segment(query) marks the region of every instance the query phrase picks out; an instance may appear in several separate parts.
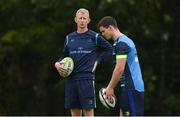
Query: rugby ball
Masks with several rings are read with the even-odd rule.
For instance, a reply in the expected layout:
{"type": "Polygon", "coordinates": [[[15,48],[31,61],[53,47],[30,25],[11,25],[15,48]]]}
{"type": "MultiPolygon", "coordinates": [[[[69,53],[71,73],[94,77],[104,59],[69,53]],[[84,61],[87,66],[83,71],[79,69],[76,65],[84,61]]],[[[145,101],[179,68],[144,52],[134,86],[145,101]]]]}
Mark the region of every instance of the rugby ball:
{"type": "Polygon", "coordinates": [[[60,61],[62,62],[60,63],[63,63],[61,67],[66,70],[67,70],[67,74],[63,77],[68,77],[72,72],[74,68],[74,63],[72,58],[70,57],[66,57],[60,61]]]}
{"type": "Polygon", "coordinates": [[[116,103],[116,98],[112,96],[112,101],[110,101],[107,99],[105,93],[104,95],[105,88],[101,88],[99,91],[99,98],[102,104],[108,109],[113,109],[115,107],[116,103]]]}

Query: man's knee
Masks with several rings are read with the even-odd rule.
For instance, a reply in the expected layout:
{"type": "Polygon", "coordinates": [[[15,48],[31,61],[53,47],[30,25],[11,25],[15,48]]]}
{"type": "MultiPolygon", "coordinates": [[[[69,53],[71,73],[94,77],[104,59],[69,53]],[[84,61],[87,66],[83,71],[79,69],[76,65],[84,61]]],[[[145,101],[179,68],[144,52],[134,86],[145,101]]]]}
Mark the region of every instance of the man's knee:
{"type": "Polygon", "coordinates": [[[83,115],[86,116],[94,116],[94,109],[83,109],[83,115]]]}
{"type": "Polygon", "coordinates": [[[71,115],[74,116],[81,116],[82,114],[82,110],[80,109],[71,109],[71,115]]]}

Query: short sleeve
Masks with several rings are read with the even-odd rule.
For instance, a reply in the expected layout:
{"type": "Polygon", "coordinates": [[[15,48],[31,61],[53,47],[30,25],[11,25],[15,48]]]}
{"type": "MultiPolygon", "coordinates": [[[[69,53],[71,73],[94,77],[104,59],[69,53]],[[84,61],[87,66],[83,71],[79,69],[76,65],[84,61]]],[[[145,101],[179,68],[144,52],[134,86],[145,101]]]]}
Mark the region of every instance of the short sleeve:
{"type": "Polygon", "coordinates": [[[121,43],[117,43],[115,48],[116,54],[120,55],[124,54],[128,54],[129,50],[130,52],[130,47],[124,42],[119,42],[121,43]]]}

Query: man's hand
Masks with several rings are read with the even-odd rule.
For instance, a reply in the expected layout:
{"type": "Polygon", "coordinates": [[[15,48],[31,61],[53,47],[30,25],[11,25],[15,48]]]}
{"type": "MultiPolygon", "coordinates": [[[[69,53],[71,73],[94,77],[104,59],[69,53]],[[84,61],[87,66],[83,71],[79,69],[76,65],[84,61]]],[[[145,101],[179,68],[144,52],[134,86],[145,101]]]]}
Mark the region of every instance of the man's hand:
{"type": "Polygon", "coordinates": [[[96,68],[98,64],[98,61],[96,61],[93,68],[92,72],[95,73],[96,68]]]}
{"type": "Polygon", "coordinates": [[[67,72],[68,74],[67,70],[62,68],[62,67],[64,63],[60,62],[56,62],[55,65],[55,67],[60,75],[63,77],[67,76],[67,72]]]}
{"type": "Polygon", "coordinates": [[[105,94],[107,99],[111,102],[113,100],[112,97],[112,96],[115,97],[114,91],[115,90],[107,87],[104,92],[104,94],[105,94]]]}

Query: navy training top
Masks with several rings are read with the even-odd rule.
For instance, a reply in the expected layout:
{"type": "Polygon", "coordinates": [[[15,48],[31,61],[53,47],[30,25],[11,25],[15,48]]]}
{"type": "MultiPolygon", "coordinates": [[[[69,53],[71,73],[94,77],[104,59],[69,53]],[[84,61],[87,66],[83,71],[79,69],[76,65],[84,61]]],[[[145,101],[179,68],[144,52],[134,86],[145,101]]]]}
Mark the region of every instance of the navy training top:
{"type": "Polygon", "coordinates": [[[113,48],[110,43],[97,33],[91,30],[86,31],[88,32],[82,33],[78,33],[75,31],[67,35],[65,41],[64,46],[63,53],[60,59],[60,60],[68,56],[72,58],[74,62],[74,69],[70,76],[66,79],[69,80],[78,80],[91,79],[95,79],[94,74],[92,71],[96,60],[100,62],[103,60],[104,60],[110,56],[112,56],[113,50],[113,48]]]}

